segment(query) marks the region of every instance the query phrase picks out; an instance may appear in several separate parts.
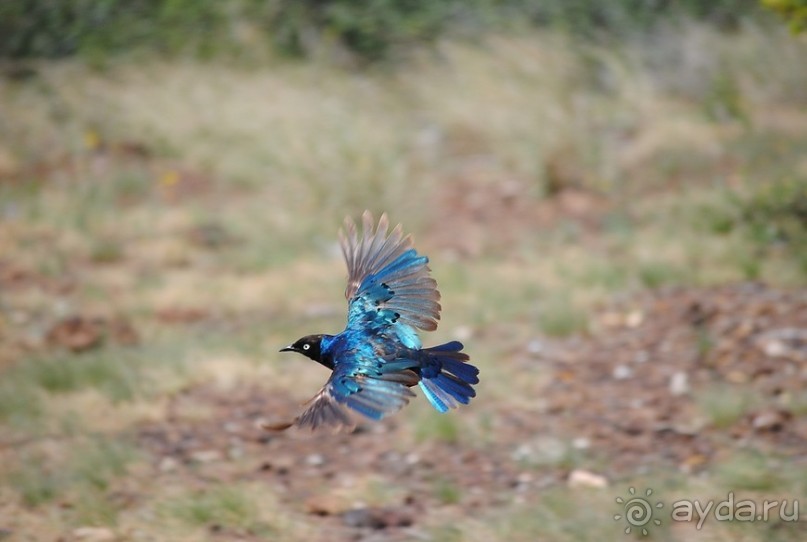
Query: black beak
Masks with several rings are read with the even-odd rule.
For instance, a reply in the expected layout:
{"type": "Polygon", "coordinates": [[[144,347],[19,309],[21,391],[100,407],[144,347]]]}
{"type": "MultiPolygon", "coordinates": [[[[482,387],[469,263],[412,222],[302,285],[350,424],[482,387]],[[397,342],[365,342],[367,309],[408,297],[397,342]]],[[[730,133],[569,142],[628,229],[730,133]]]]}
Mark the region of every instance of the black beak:
{"type": "Polygon", "coordinates": [[[288,346],[283,348],[278,352],[287,352],[291,351],[292,352],[296,350],[291,346],[288,346]]]}

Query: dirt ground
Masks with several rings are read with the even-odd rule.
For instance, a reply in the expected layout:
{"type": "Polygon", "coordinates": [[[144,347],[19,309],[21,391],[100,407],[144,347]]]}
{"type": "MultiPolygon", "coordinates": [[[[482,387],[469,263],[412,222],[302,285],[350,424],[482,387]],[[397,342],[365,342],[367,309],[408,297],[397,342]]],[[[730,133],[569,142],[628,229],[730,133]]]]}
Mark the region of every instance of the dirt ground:
{"type": "Polygon", "coordinates": [[[269,393],[259,384],[243,384],[225,391],[202,385],[174,396],[167,420],[137,428],[137,441],[150,455],[156,484],[169,484],[178,477],[193,477],[200,486],[212,479],[223,483],[256,479],[277,489],[281,505],[308,514],[337,540],[405,540],[425,516],[442,506],[461,506],[466,515],[492,510],[516,499],[539,504],[546,488],[567,483],[575,463],[556,460],[572,451],[589,451],[611,481],[662,469],[693,474],[716,465],[738,448],[777,453],[802,466],[807,459],[807,420],[801,415],[807,369],[807,294],[802,291],[783,291],[752,283],[709,289],[672,288],[634,297],[604,308],[598,316],[599,331],[589,337],[514,345],[513,364],[526,374],[547,370],[551,376],[534,389],[534,404],[524,409],[504,408],[487,413],[491,426],[487,439],[476,446],[447,442],[426,442],[404,451],[389,448],[399,428],[395,417],[378,425],[363,425],[351,434],[293,432],[271,433],[259,428],[269,414],[282,418],[294,415],[300,404],[277,390],[269,393]],[[340,491],[370,474],[399,494],[394,505],[382,506],[352,502],[339,496],[340,491]],[[754,396],[725,418],[710,419],[697,402],[715,389],[734,397],[754,396]],[[442,478],[462,496],[457,504],[447,505],[433,492],[434,477],[442,478]],[[191,413],[200,410],[211,413],[202,420],[191,413]]]}

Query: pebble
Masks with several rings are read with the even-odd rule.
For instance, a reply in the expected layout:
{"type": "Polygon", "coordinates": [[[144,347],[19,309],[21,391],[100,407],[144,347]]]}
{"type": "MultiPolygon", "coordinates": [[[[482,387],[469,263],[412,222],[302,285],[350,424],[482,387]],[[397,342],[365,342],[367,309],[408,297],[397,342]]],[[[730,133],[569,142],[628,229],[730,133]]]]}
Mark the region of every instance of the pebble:
{"type": "Polygon", "coordinates": [[[644,320],[644,314],[639,310],[634,310],[627,314],[625,321],[626,326],[631,328],[635,328],[642,324],[644,320]]]}
{"type": "Polygon", "coordinates": [[[76,539],[91,542],[103,542],[112,541],[116,538],[115,534],[111,529],[102,527],[92,527],[87,526],[76,528],[72,533],[76,539]]]}
{"type": "Polygon", "coordinates": [[[217,461],[222,458],[222,454],[217,450],[199,450],[194,452],[190,455],[191,459],[197,462],[202,463],[209,463],[217,461]]]}
{"type": "Polygon", "coordinates": [[[568,487],[573,488],[606,488],[609,484],[606,477],[592,472],[580,469],[574,469],[569,475],[567,482],[568,487]]]}
{"type": "Polygon", "coordinates": [[[532,339],[527,345],[527,352],[532,355],[539,355],[543,353],[545,349],[543,342],[537,339],[532,339]]]}
{"type": "Polygon", "coordinates": [[[590,448],[591,444],[589,439],[585,437],[578,437],[572,440],[572,444],[573,448],[579,450],[585,450],[590,448]]]}
{"type": "Polygon", "coordinates": [[[318,453],[314,453],[308,455],[305,460],[306,464],[312,466],[320,466],[325,463],[325,459],[323,455],[318,453]]]}
{"type": "Polygon", "coordinates": [[[158,470],[162,472],[171,472],[176,470],[179,466],[179,461],[175,458],[170,456],[166,456],[161,459],[158,465],[158,470]]]}
{"type": "Polygon", "coordinates": [[[689,393],[690,389],[688,379],[688,375],[684,372],[679,371],[673,374],[670,379],[669,388],[670,393],[674,396],[681,396],[689,393]]]}
{"type": "Polygon", "coordinates": [[[406,464],[411,466],[415,465],[420,462],[420,457],[417,453],[413,452],[411,452],[405,456],[405,460],[406,464]]]}
{"type": "Polygon", "coordinates": [[[767,410],[755,415],[752,421],[752,425],[754,429],[763,430],[775,430],[780,429],[787,420],[788,416],[777,410],[767,410]]]}
{"type": "Polygon", "coordinates": [[[631,378],[633,375],[633,370],[629,367],[625,365],[618,365],[614,367],[612,375],[614,379],[619,380],[625,380],[631,378]]]}

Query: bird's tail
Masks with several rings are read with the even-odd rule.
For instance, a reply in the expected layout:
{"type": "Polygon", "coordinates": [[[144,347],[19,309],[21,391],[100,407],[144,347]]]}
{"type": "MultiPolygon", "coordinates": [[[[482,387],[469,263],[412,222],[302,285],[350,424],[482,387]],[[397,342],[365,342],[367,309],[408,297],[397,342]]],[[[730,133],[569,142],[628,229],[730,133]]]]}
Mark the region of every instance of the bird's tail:
{"type": "Polygon", "coordinates": [[[477,395],[472,385],[479,382],[479,369],[468,362],[469,356],[462,351],[463,344],[455,340],[441,345],[421,350],[424,357],[421,367],[421,379],[419,385],[429,401],[438,411],[445,412],[462,404],[468,404],[471,398],[477,395]]]}

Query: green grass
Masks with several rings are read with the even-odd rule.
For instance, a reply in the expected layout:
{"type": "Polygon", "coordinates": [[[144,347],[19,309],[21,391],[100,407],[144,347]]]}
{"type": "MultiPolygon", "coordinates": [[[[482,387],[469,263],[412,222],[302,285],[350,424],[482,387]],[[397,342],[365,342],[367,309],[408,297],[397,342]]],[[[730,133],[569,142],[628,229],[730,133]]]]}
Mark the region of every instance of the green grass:
{"type": "Polygon", "coordinates": [[[701,411],[715,427],[723,429],[730,427],[738,421],[758,403],[758,398],[753,394],[739,386],[716,386],[697,392],[696,401],[701,411]]]}
{"type": "Polygon", "coordinates": [[[37,440],[25,444],[29,453],[9,468],[5,475],[5,479],[19,496],[23,504],[30,507],[39,507],[58,499],[75,500],[76,505],[72,513],[78,523],[92,519],[92,523],[114,523],[115,506],[109,502],[107,493],[114,482],[126,474],[128,465],[137,458],[137,452],[125,438],[117,438],[97,436],[86,439],[82,437],[65,442],[65,449],[58,455],[36,452],[37,440]]]}
{"type": "Polygon", "coordinates": [[[588,319],[586,313],[582,310],[574,306],[568,299],[560,298],[555,298],[542,305],[538,321],[541,330],[546,334],[553,337],[563,337],[578,333],[585,332],[588,327],[588,319]]]}
{"type": "Polygon", "coordinates": [[[440,502],[444,504],[455,504],[461,501],[462,494],[462,490],[450,480],[446,479],[440,479],[435,482],[435,495],[440,502]]]}
{"type": "Polygon", "coordinates": [[[17,367],[16,374],[12,373],[11,378],[17,378],[22,385],[31,384],[51,393],[60,393],[71,392],[89,388],[97,389],[105,393],[114,401],[131,400],[137,392],[139,384],[139,376],[135,367],[137,357],[123,349],[113,347],[78,354],[62,353],[36,357],[25,360],[17,367]]]}
{"type": "Polygon", "coordinates": [[[15,488],[26,506],[35,507],[53,500],[62,491],[64,483],[63,474],[47,464],[43,456],[33,456],[25,459],[6,476],[6,480],[15,488]]]}
{"type": "Polygon", "coordinates": [[[112,481],[126,473],[128,464],[137,458],[137,454],[131,445],[123,440],[114,440],[107,438],[100,438],[96,437],[73,454],[69,467],[72,477],[80,482],[100,491],[108,490],[112,481]]]}
{"type": "Polygon", "coordinates": [[[33,429],[42,416],[44,412],[40,397],[36,390],[29,386],[21,386],[12,380],[8,379],[0,383],[0,421],[16,428],[33,429]]]}
{"type": "Polygon", "coordinates": [[[415,436],[418,441],[435,441],[453,444],[459,443],[460,437],[461,429],[454,417],[447,414],[435,415],[431,411],[428,415],[422,416],[420,422],[416,425],[415,432],[415,436]]]}
{"type": "Polygon", "coordinates": [[[512,512],[500,517],[495,520],[493,531],[496,539],[518,542],[523,542],[546,539],[560,542],[590,539],[600,537],[620,537],[619,528],[612,519],[613,511],[608,512],[607,500],[613,502],[613,496],[604,492],[587,490],[589,494],[561,489],[546,491],[540,502],[529,506],[516,507],[512,512]]]}
{"type": "Polygon", "coordinates": [[[638,273],[641,284],[647,288],[654,289],[664,285],[673,284],[680,282],[685,282],[684,278],[685,274],[674,266],[663,262],[646,262],[640,266],[638,273]]]}
{"type": "Polygon", "coordinates": [[[164,510],[166,514],[196,526],[209,526],[215,524],[227,527],[238,527],[247,528],[255,524],[258,518],[258,505],[252,497],[237,487],[214,486],[206,490],[187,494],[172,500],[165,504],[164,510]]]}
{"type": "Polygon", "coordinates": [[[721,483],[726,487],[734,491],[746,490],[763,491],[773,491],[781,489],[788,477],[791,484],[795,481],[789,475],[786,479],[782,474],[780,461],[761,452],[747,451],[734,454],[726,460],[721,462],[716,469],[716,474],[721,483]]]}

